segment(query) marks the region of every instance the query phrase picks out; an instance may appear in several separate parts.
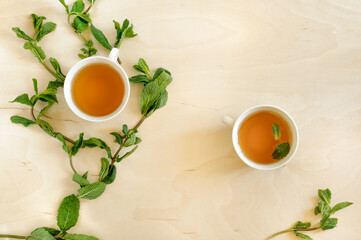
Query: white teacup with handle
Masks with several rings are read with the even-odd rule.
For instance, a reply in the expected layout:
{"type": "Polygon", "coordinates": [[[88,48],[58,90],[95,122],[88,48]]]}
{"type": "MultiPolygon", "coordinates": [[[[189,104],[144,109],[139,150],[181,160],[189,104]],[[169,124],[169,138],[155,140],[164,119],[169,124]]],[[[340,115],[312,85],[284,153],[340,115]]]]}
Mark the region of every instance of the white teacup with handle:
{"type": "Polygon", "coordinates": [[[240,158],[244,162],[249,166],[261,170],[269,170],[276,169],[284,165],[292,159],[298,147],[299,139],[299,135],[297,127],[294,121],[291,116],[282,109],[278,107],[270,105],[259,105],[249,109],[244,112],[235,120],[228,116],[224,116],[222,120],[223,122],[233,128],[232,133],[232,140],[234,148],[240,158]],[[290,151],[285,157],[278,161],[270,164],[261,164],[253,161],[245,156],[244,152],[241,148],[239,143],[238,136],[240,128],[245,120],[252,115],[258,112],[263,112],[261,111],[265,111],[273,113],[281,117],[288,125],[290,131],[291,137],[290,135],[291,142],[290,151]]]}
{"type": "Polygon", "coordinates": [[[126,73],[123,68],[119,65],[117,61],[119,54],[119,49],[113,48],[110,53],[108,57],[96,56],[89,57],[80,61],[73,66],[68,73],[65,80],[64,87],[64,91],[65,99],[68,105],[73,112],[78,116],[86,120],[94,122],[100,122],[108,120],[114,117],[120,113],[125,107],[128,101],[130,93],[130,86],[128,77],[126,73]],[[74,80],[78,73],[84,68],[92,64],[97,64],[95,63],[100,63],[105,64],[109,66],[115,70],[120,76],[123,82],[124,86],[124,95],[121,103],[118,108],[109,114],[104,116],[93,116],[86,113],[79,108],[76,104],[73,97],[72,89],[74,80]]]}

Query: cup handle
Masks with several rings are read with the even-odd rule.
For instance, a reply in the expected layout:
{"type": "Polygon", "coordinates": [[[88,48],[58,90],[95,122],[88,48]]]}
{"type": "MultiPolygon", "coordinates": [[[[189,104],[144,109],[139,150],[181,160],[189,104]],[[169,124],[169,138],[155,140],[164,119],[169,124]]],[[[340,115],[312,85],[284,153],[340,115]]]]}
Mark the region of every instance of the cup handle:
{"type": "Polygon", "coordinates": [[[119,56],[119,49],[117,48],[112,48],[112,49],[108,57],[109,59],[115,62],[117,62],[117,60],[119,56]]]}
{"type": "Polygon", "coordinates": [[[222,122],[232,128],[234,125],[235,120],[231,117],[226,115],[222,117],[222,122]]]}

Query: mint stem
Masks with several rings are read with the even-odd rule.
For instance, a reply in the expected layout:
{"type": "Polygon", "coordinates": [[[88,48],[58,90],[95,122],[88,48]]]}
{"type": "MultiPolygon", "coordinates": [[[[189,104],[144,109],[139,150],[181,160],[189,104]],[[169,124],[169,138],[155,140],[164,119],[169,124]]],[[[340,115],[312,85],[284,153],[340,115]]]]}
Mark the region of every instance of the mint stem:
{"type": "MultiPolygon", "coordinates": [[[[109,172],[110,172],[114,165],[116,161],[116,157],[118,156],[120,151],[121,151],[124,146],[121,144],[118,149],[116,153],[114,155],[112,159],[112,160],[111,164],[109,168],[109,172]]],[[[147,117],[143,116],[142,117],[139,121],[134,127],[133,129],[138,129],[142,123],[143,123],[146,118],[147,117]]],[[[124,144],[126,142],[128,138],[127,137],[123,140],[124,144]]]]}
{"type": "Polygon", "coordinates": [[[14,235],[4,234],[0,234],[0,238],[10,238],[21,239],[25,239],[28,237],[26,236],[14,235]]]}
{"type": "Polygon", "coordinates": [[[296,232],[307,231],[312,231],[320,229],[320,227],[311,227],[313,228],[301,229],[297,229],[299,228],[294,229],[294,228],[284,230],[276,233],[272,235],[265,239],[267,240],[271,239],[275,237],[284,233],[298,231],[296,232]]]}

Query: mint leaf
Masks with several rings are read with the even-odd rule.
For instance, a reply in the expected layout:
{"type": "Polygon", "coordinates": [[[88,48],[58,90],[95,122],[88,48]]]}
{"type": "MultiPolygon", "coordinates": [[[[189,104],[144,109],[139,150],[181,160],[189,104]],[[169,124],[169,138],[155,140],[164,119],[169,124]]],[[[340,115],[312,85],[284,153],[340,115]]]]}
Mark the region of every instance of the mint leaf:
{"type": "Polygon", "coordinates": [[[37,117],[37,119],[38,121],[41,117],[42,116],[46,113],[45,112],[53,106],[54,102],[48,102],[47,106],[43,108],[40,112],[37,117]]]}
{"type": "Polygon", "coordinates": [[[316,206],[314,209],[314,214],[317,215],[320,213],[320,209],[319,206],[316,206]]]}
{"type": "Polygon", "coordinates": [[[145,86],[141,94],[141,97],[140,110],[143,116],[146,116],[150,107],[151,107],[161,94],[161,91],[157,82],[153,81],[145,85],[145,86]]]}
{"type": "Polygon", "coordinates": [[[136,137],[134,133],[133,133],[129,136],[128,137],[126,141],[125,140],[124,146],[127,147],[134,145],[136,141],[136,137]]]}
{"type": "Polygon", "coordinates": [[[90,148],[97,147],[101,148],[106,150],[109,158],[112,158],[112,155],[110,149],[105,142],[98,138],[93,138],[95,137],[83,141],[83,145],[90,148]]]}
{"type": "Polygon", "coordinates": [[[141,83],[146,84],[150,82],[150,81],[147,76],[143,75],[138,75],[134,76],[130,78],[129,79],[130,82],[135,83],[141,83]]]}
{"type": "Polygon", "coordinates": [[[311,225],[311,223],[309,222],[303,222],[299,221],[294,225],[293,229],[306,229],[310,227],[311,225]]]}
{"type": "Polygon", "coordinates": [[[307,235],[300,233],[296,231],[294,231],[294,234],[299,237],[304,239],[311,240],[313,239],[307,235]]]}
{"type": "Polygon", "coordinates": [[[56,26],[56,24],[52,22],[48,22],[44,24],[40,29],[40,31],[36,39],[37,43],[38,42],[46,35],[50,33],[55,30],[56,26]]]}
{"type": "Polygon", "coordinates": [[[104,179],[108,174],[109,169],[109,165],[110,165],[108,160],[105,158],[101,158],[101,169],[99,175],[99,181],[105,180],[104,179]]]}
{"type": "Polygon", "coordinates": [[[84,9],[85,6],[82,0],[78,0],[76,1],[75,1],[72,7],[71,12],[74,13],[72,12],[77,13],[81,13],[84,9]]]}
{"type": "Polygon", "coordinates": [[[15,102],[31,106],[33,106],[33,104],[30,100],[28,94],[23,94],[17,97],[12,101],[9,102],[13,103],[15,102]]]}
{"type": "Polygon", "coordinates": [[[321,201],[323,201],[329,205],[330,205],[331,201],[331,195],[332,195],[330,190],[328,188],[324,190],[320,189],[318,191],[318,195],[321,201]]]}
{"type": "Polygon", "coordinates": [[[124,154],[122,157],[118,158],[117,157],[117,162],[119,162],[123,160],[125,158],[129,156],[137,150],[138,146],[135,146],[132,150],[124,154]]]}
{"type": "Polygon", "coordinates": [[[146,62],[143,58],[140,58],[138,61],[138,65],[134,65],[133,68],[139,72],[143,73],[150,77],[150,71],[148,66],[146,62]]]}
{"type": "Polygon", "coordinates": [[[17,37],[28,41],[33,41],[33,39],[24,32],[18,27],[15,27],[11,29],[16,33],[17,37]]]}
{"type": "Polygon", "coordinates": [[[34,78],[32,79],[33,83],[33,87],[36,94],[38,93],[38,90],[37,79],[34,78]]]}
{"type": "Polygon", "coordinates": [[[172,82],[172,78],[171,75],[164,71],[158,76],[158,77],[153,80],[157,83],[158,83],[160,91],[162,92],[165,91],[166,87],[172,82]]]}
{"type": "Polygon", "coordinates": [[[80,204],[80,202],[78,198],[73,194],[68,196],[63,199],[58,210],[57,220],[57,224],[62,232],[64,233],[76,224],[79,216],[80,204]]]}
{"type": "Polygon", "coordinates": [[[72,179],[74,182],[78,183],[81,187],[86,186],[90,184],[88,180],[82,176],[77,173],[74,173],[72,179]]]}
{"type": "Polygon", "coordinates": [[[33,231],[34,232],[40,229],[42,229],[48,232],[50,235],[55,236],[59,234],[60,232],[60,231],[53,228],[43,227],[39,228],[38,228],[33,231]]]}
{"type": "Polygon", "coordinates": [[[90,236],[82,234],[67,234],[63,237],[62,237],[63,239],[68,240],[99,240],[99,239],[93,236],[90,236]]]}
{"type": "Polygon", "coordinates": [[[78,16],[74,18],[73,26],[78,32],[82,32],[86,30],[88,27],[88,22],[78,16]]]}
{"type": "Polygon", "coordinates": [[[65,140],[62,134],[58,133],[57,135],[56,133],[56,138],[61,142],[63,143],[62,149],[67,153],[70,155],[71,153],[71,148],[67,145],[65,140]]]}
{"type": "Polygon", "coordinates": [[[158,68],[153,76],[153,79],[156,79],[161,73],[165,72],[170,75],[171,75],[170,71],[167,70],[163,68],[158,68]]]}
{"type": "MultiPolygon", "coordinates": [[[[65,77],[66,76],[62,73],[61,68],[57,60],[56,59],[51,57],[50,59],[49,57],[49,61],[53,67],[56,73],[57,78],[61,80],[62,81],[64,81],[65,77]]],[[[48,87],[49,89],[49,86],[48,87]]]]}
{"type": "Polygon", "coordinates": [[[91,23],[91,28],[90,26],[91,32],[92,34],[97,41],[104,47],[109,50],[113,49],[112,48],[104,34],[92,24],[91,23]]]}
{"type": "Polygon", "coordinates": [[[79,198],[90,199],[90,200],[95,199],[101,195],[105,190],[106,186],[106,184],[102,182],[96,182],[94,183],[81,188],[78,190],[79,198]]]}
{"type": "Polygon", "coordinates": [[[338,211],[349,206],[353,204],[354,203],[348,202],[342,202],[337,204],[332,208],[331,213],[332,214],[333,214],[338,211]]]}
{"type": "Polygon", "coordinates": [[[74,14],[78,16],[81,18],[81,19],[89,23],[93,22],[92,21],[89,15],[90,14],[76,13],[74,14]]]}
{"type": "Polygon", "coordinates": [[[272,129],[273,135],[275,140],[279,140],[281,137],[281,131],[279,126],[275,123],[272,125],[272,129]]]}
{"type": "Polygon", "coordinates": [[[275,150],[272,154],[273,159],[275,159],[279,160],[283,158],[288,154],[290,150],[290,146],[288,142],[284,142],[286,143],[283,143],[277,146],[275,150]]]}
{"type": "Polygon", "coordinates": [[[118,133],[116,132],[111,132],[110,134],[114,136],[115,138],[115,142],[118,142],[116,143],[121,144],[123,140],[122,136],[118,133]]]}
{"type": "Polygon", "coordinates": [[[46,17],[42,16],[39,16],[35,14],[31,14],[31,16],[33,20],[33,25],[35,32],[38,32],[40,29],[42,25],[44,19],[45,21],[46,17]]]}
{"type": "Polygon", "coordinates": [[[43,50],[38,46],[31,42],[26,42],[23,47],[25,48],[23,49],[30,50],[33,54],[39,61],[40,62],[42,63],[43,61],[46,57],[46,56],[43,50]]]}
{"type": "Polygon", "coordinates": [[[83,139],[84,133],[80,133],[79,136],[79,137],[76,141],[72,149],[72,155],[75,156],[78,152],[82,146],[83,144],[83,139]]]}
{"type": "Polygon", "coordinates": [[[44,131],[48,134],[53,137],[56,137],[56,134],[53,129],[49,123],[43,120],[40,119],[36,121],[38,122],[38,123],[43,130],[44,131]]]}
{"type": "Polygon", "coordinates": [[[64,0],[59,0],[59,1],[65,8],[67,14],[69,14],[69,9],[68,5],[66,5],[64,0]]]}
{"type": "Polygon", "coordinates": [[[329,218],[323,225],[322,223],[322,227],[321,225],[322,230],[326,230],[331,229],[336,227],[338,220],[337,218],[329,218]]]}
{"type": "Polygon", "coordinates": [[[33,121],[20,116],[14,115],[16,116],[13,116],[10,118],[11,122],[17,124],[21,124],[25,126],[26,127],[30,126],[31,125],[35,124],[35,122],[33,121]]]}
{"type": "Polygon", "coordinates": [[[125,134],[123,135],[128,135],[128,127],[125,123],[122,127],[122,132],[125,134]]]}
{"type": "Polygon", "coordinates": [[[55,238],[47,231],[43,228],[39,228],[35,230],[34,230],[29,237],[25,238],[28,240],[55,240],[55,238]]]}
{"type": "Polygon", "coordinates": [[[116,177],[116,166],[113,165],[112,169],[110,171],[103,181],[105,184],[109,184],[113,183],[116,177]]]}

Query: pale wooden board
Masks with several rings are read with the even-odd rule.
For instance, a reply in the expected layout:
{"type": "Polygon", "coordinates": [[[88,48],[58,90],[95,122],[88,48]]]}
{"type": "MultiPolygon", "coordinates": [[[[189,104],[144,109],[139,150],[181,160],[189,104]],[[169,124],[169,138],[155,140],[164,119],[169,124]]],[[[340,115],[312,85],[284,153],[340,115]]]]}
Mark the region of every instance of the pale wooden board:
{"type": "MultiPolygon", "coordinates": [[[[318,188],[331,188],[335,202],[347,200],[354,202],[353,206],[338,213],[339,223],[337,229],[311,234],[317,240],[360,240],[361,201],[361,1],[271,1],[201,0],[197,1],[145,0],[98,0],[91,13],[95,24],[113,41],[115,35],[112,20],[122,21],[127,16],[134,24],[138,37],[124,42],[121,48],[122,64],[130,76],[135,74],[132,66],[140,56],[147,60],[152,69],[162,66],[171,70],[175,79],[169,88],[169,101],[166,107],[160,110],[142,125],[139,134],[143,140],[138,151],[119,166],[117,179],[98,200],[82,201],[79,224],[71,231],[96,235],[102,239],[193,240],[257,240],[288,227],[298,220],[318,221],[312,214],[318,188]],[[220,122],[223,115],[236,117],[248,108],[258,104],[274,104],[287,110],[297,122],[300,133],[300,146],[295,158],[283,168],[267,172],[250,169],[238,159],[231,142],[231,130],[220,122]]],[[[52,78],[32,56],[22,48],[23,41],[15,37],[10,27],[18,26],[27,31],[31,31],[30,13],[35,12],[58,24],[56,31],[45,37],[41,44],[48,56],[56,57],[66,71],[79,60],[77,56],[82,42],[67,25],[64,10],[57,1],[41,0],[0,1],[0,153],[0,232],[26,235],[37,226],[56,226],[56,210],[62,198],[76,191],[76,185],[71,180],[72,173],[60,143],[46,135],[35,127],[24,128],[10,123],[9,118],[13,114],[30,115],[23,106],[7,102],[21,93],[32,91],[31,77],[36,77],[42,90],[52,78]]],[[[86,123],[71,113],[64,100],[63,93],[59,94],[59,102],[47,116],[54,127],[75,138],[81,130],[88,136],[102,137],[110,144],[113,139],[108,133],[120,127],[122,123],[134,124],[140,116],[138,111],[140,87],[132,85],[131,97],[127,109],[116,118],[106,123],[86,123]]],[[[75,160],[76,167],[84,171],[88,168],[95,179],[100,164],[99,159],[103,153],[97,150],[85,150],[75,160]]],[[[289,234],[277,239],[297,239],[289,234]]],[[[104,49],[98,55],[108,55],[104,49]]]]}

